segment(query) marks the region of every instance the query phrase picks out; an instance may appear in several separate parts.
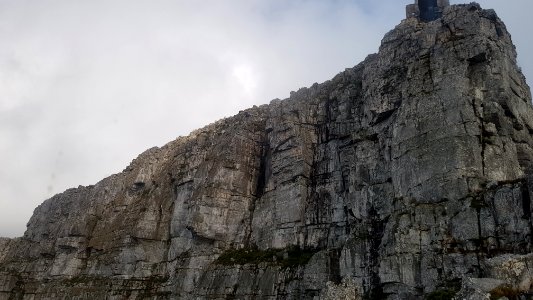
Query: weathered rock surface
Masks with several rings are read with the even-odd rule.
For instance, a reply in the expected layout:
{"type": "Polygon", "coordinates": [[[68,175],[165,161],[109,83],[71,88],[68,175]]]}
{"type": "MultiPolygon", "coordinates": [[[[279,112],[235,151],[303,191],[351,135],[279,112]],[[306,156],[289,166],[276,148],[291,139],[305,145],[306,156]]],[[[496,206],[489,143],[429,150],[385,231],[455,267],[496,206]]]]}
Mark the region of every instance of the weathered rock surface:
{"type": "Polygon", "coordinates": [[[462,282],[462,288],[457,295],[457,299],[474,300],[511,299],[516,299],[521,296],[521,299],[531,299],[531,289],[533,282],[533,254],[525,255],[514,255],[506,254],[486,260],[484,268],[486,278],[464,278],[462,282]]]}
{"type": "Polygon", "coordinates": [[[468,278],[491,278],[519,286],[522,294],[531,290],[531,255],[533,244],[531,206],[533,187],[533,113],[530,90],[516,64],[516,53],[509,34],[494,12],[473,4],[446,7],[442,19],[425,24],[409,18],[386,35],[378,52],[357,66],[344,71],[330,81],[294,92],[290,98],[247,110],[178,139],[161,148],[153,148],[140,155],[122,173],[111,176],[93,186],[71,189],[46,201],[36,209],[23,238],[0,241],[0,299],[318,299],[323,298],[418,299],[438,293],[454,293],[468,278]],[[509,272],[495,268],[511,258],[519,262],[520,272],[509,272]]]}

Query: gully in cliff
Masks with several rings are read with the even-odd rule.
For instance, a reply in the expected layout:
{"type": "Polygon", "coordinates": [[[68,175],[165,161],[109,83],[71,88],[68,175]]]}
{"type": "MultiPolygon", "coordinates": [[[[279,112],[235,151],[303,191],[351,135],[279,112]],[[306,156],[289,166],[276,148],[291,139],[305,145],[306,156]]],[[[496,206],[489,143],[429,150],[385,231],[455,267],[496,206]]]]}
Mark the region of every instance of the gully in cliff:
{"type": "Polygon", "coordinates": [[[415,17],[420,19],[421,21],[426,22],[434,21],[442,16],[443,9],[449,5],[449,0],[415,0],[415,4],[411,4],[406,7],[406,12],[407,18],[415,17]]]}

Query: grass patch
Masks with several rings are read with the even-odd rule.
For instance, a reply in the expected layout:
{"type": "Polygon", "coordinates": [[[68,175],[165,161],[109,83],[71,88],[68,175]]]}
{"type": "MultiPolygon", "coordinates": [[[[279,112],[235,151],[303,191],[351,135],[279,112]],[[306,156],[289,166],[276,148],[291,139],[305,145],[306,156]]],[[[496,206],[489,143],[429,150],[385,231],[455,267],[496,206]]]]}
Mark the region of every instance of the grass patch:
{"type": "Polygon", "coordinates": [[[428,294],[425,298],[427,300],[452,300],[453,298],[457,293],[457,291],[453,289],[439,289],[428,294]]]}
{"type": "Polygon", "coordinates": [[[265,262],[271,263],[276,261],[277,257],[277,252],[273,250],[268,250],[262,251],[254,249],[242,248],[244,249],[232,249],[225,252],[217,259],[216,263],[223,265],[236,265],[253,264],[257,264],[265,262]]]}
{"type": "Polygon", "coordinates": [[[216,261],[217,264],[230,266],[233,265],[240,265],[251,264],[255,265],[263,263],[274,265],[278,265],[287,268],[295,267],[307,264],[310,259],[317,251],[308,249],[302,249],[296,245],[281,249],[273,249],[261,250],[254,248],[232,249],[228,250],[221,255],[216,261]]]}
{"type": "Polygon", "coordinates": [[[427,300],[452,300],[457,294],[461,288],[461,283],[462,283],[461,279],[457,278],[455,278],[447,281],[441,285],[440,284],[439,288],[432,292],[426,295],[425,298],[427,300]]]}

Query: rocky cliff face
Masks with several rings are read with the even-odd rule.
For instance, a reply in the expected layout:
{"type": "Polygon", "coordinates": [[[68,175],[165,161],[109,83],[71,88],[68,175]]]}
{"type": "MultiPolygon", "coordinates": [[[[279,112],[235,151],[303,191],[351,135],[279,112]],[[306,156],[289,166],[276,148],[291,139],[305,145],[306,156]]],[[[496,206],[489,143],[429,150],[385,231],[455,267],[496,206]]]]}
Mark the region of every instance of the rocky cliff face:
{"type": "Polygon", "coordinates": [[[122,172],[91,186],[68,190],[37,207],[22,238],[0,240],[0,299],[359,299],[415,299],[454,295],[460,287],[463,297],[524,295],[532,288],[532,205],[533,181],[529,171],[533,164],[533,113],[530,90],[516,64],[516,53],[506,28],[493,12],[474,4],[447,7],[442,19],[425,24],[409,18],[386,35],[378,52],[354,68],[345,70],[330,81],[297,91],[288,99],[253,108],[199,130],[159,148],[153,148],[140,155],[122,172]]]}

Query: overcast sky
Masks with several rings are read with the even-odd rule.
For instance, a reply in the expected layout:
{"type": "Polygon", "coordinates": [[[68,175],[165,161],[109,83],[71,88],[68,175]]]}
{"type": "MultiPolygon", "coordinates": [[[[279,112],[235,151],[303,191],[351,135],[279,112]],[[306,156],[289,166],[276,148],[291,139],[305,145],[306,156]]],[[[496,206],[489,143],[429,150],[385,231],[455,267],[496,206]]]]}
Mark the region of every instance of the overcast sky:
{"type": "MultiPolygon", "coordinates": [[[[153,146],[160,146],[195,129],[254,105],[268,103],[271,99],[288,97],[290,91],[332,78],[337,73],[360,62],[369,54],[377,51],[382,36],[404,18],[404,6],[413,1],[405,0],[94,0],[0,0],[0,140],[0,236],[21,236],[35,207],[54,194],[79,185],[90,185],[111,174],[122,171],[139,153],[153,146]]],[[[528,31],[533,27],[529,14],[533,9],[533,0],[485,0],[480,2],[485,8],[494,7],[510,29],[519,52],[519,62],[528,77],[533,80],[533,45],[528,31]]]]}

